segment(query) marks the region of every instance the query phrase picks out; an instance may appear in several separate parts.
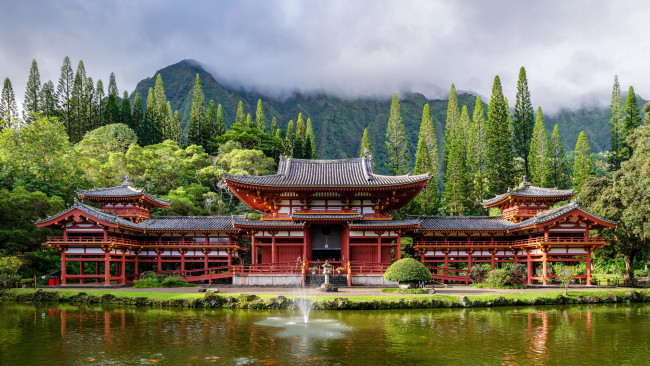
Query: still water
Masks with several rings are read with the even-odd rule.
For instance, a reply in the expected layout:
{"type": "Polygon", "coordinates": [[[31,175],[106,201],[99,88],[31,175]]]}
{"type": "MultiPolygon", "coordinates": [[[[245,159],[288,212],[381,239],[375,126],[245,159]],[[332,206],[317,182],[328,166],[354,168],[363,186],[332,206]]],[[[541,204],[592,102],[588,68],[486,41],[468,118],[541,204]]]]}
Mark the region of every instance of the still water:
{"type": "Polygon", "coordinates": [[[118,307],[0,303],[0,365],[153,365],[198,365],[211,364],[234,365],[278,365],[282,364],[331,365],[434,365],[438,364],[519,365],[549,364],[554,365],[641,365],[650,363],[650,305],[551,306],[530,308],[450,309],[387,311],[313,311],[306,326],[299,314],[287,311],[231,310],[188,310],[118,307]]]}

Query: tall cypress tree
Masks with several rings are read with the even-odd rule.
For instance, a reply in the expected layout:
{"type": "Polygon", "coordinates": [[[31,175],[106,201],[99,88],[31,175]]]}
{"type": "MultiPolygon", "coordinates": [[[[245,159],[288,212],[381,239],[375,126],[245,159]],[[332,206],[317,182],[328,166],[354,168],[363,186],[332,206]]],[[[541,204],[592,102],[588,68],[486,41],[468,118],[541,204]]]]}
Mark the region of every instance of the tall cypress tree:
{"type": "MultiPolygon", "coordinates": [[[[463,105],[460,118],[459,123],[457,130],[457,137],[461,138],[461,139],[465,144],[466,147],[469,142],[470,119],[467,107],[463,105]]],[[[466,155],[466,150],[465,153],[466,155]]]]}
{"type": "Polygon", "coordinates": [[[143,126],[144,121],[143,120],[143,108],[142,101],[140,93],[136,93],[134,99],[132,114],[131,120],[134,127],[134,130],[138,136],[138,140],[141,145],[144,145],[143,126]]]}
{"type": "Polygon", "coordinates": [[[95,119],[94,123],[96,126],[100,126],[104,124],[105,118],[106,97],[102,80],[101,79],[97,81],[95,89],[95,94],[93,98],[94,106],[93,108],[95,113],[95,119]]]}
{"type": "Polygon", "coordinates": [[[94,97],[95,93],[94,86],[94,80],[90,77],[86,77],[85,84],[83,92],[83,100],[82,102],[85,122],[84,123],[86,129],[84,133],[99,126],[95,124],[94,97]]]}
{"type": "Polygon", "coordinates": [[[368,129],[366,128],[365,127],[361,141],[359,157],[365,157],[363,156],[373,155],[373,152],[371,144],[368,133],[368,129]]]}
{"type": "Polygon", "coordinates": [[[47,81],[43,86],[39,94],[39,107],[43,115],[47,117],[53,117],[58,109],[56,94],[54,85],[52,81],[47,81]]]}
{"type": "MultiPolygon", "coordinates": [[[[432,168],[431,165],[431,156],[428,150],[428,145],[425,138],[422,135],[422,125],[420,131],[421,135],[418,140],[417,151],[416,149],[415,159],[414,174],[422,174],[431,173],[432,168]]],[[[432,208],[436,205],[433,192],[437,189],[436,185],[429,182],[417,196],[414,200],[418,208],[418,214],[426,215],[430,215],[433,210],[432,208]]]]}
{"type": "Polygon", "coordinates": [[[634,89],[631,85],[626,99],[621,131],[622,131],[621,137],[623,139],[619,142],[621,146],[621,155],[620,162],[628,160],[632,155],[632,149],[627,142],[627,137],[632,134],[635,129],[641,125],[641,118],[634,89]]]}
{"type": "Polygon", "coordinates": [[[18,117],[18,109],[17,104],[15,98],[15,94],[11,82],[9,78],[5,78],[3,86],[2,93],[0,99],[0,120],[2,120],[2,128],[8,127],[17,128],[19,124],[18,117]]]}
{"type": "Polygon", "coordinates": [[[153,143],[158,143],[171,138],[172,133],[171,128],[173,117],[171,110],[167,108],[167,100],[165,92],[164,83],[161,75],[157,74],[155,85],[153,90],[154,96],[154,109],[155,113],[153,133],[152,135],[154,138],[153,143]]]}
{"type": "Polygon", "coordinates": [[[410,155],[404,126],[401,115],[400,106],[398,99],[397,93],[393,93],[392,99],[387,127],[386,136],[385,149],[388,155],[388,160],[386,164],[391,174],[398,175],[406,174],[409,170],[410,155]]]}
{"type": "Polygon", "coordinates": [[[210,101],[206,110],[204,125],[205,125],[204,132],[205,144],[205,148],[208,153],[212,154],[214,153],[212,148],[208,142],[215,138],[217,135],[217,112],[214,100],[210,100],[210,101]]]}
{"type": "Polygon", "coordinates": [[[447,164],[445,172],[444,197],[447,210],[450,215],[462,215],[468,212],[469,205],[468,198],[470,194],[468,178],[466,173],[467,169],[465,153],[465,143],[463,137],[459,135],[451,141],[447,164]]]}
{"type": "Polygon", "coordinates": [[[423,108],[421,124],[419,134],[419,138],[424,138],[427,145],[427,149],[430,155],[430,159],[432,180],[434,180],[437,186],[440,173],[439,159],[437,143],[437,139],[434,128],[433,119],[431,115],[429,103],[426,103],[423,108]]]}
{"type": "Polygon", "coordinates": [[[307,118],[306,135],[306,141],[308,137],[310,140],[310,158],[312,159],[316,159],[317,157],[317,152],[314,133],[311,118],[307,118]]]}
{"type": "Polygon", "coordinates": [[[204,126],[202,126],[205,118],[205,98],[198,72],[196,75],[194,86],[192,93],[192,102],[189,121],[188,125],[187,140],[188,145],[198,145],[205,146],[207,139],[204,135],[204,126]]]}
{"type": "Polygon", "coordinates": [[[236,109],[235,123],[239,123],[240,125],[245,126],[245,119],[246,117],[244,109],[243,101],[240,100],[238,104],[237,111],[236,109]]]}
{"type": "Polygon", "coordinates": [[[471,208],[478,213],[482,210],[480,204],[487,196],[487,180],[486,176],[487,152],[487,147],[485,137],[486,122],[484,108],[480,96],[477,96],[476,100],[469,132],[469,142],[467,148],[468,165],[469,177],[472,189],[471,204],[471,208]]]}
{"type": "Polygon", "coordinates": [[[578,138],[575,151],[575,157],[573,171],[573,187],[576,195],[580,193],[582,186],[587,178],[593,175],[593,158],[590,150],[590,146],[585,134],[584,131],[581,131],[578,138]]]}
{"type": "Polygon", "coordinates": [[[71,123],[71,131],[70,140],[73,142],[79,142],[88,128],[86,124],[85,113],[84,87],[86,86],[86,73],[83,61],[79,61],[73,84],[70,103],[72,111],[70,125],[71,123]]]}
{"type": "Polygon", "coordinates": [[[109,80],[108,90],[108,96],[106,104],[105,115],[105,124],[120,123],[120,118],[121,110],[119,102],[119,96],[115,76],[113,72],[111,72],[109,80]]]}
{"type": "Polygon", "coordinates": [[[221,136],[226,133],[226,126],[222,105],[218,103],[216,118],[216,122],[215,133],[217,136],[221,136]]]}
{"type": "Polygon", "coordinates": [[[294,156],[294,151],[295,129],[293,120],[290,120],[287,126],[287,131],[283,144],[284,154],[287,156],[294,156]]]}
{"type": "Polygon", "coordinates": [[[514,176],[513,155],[510,120],[511,120],[506,99],[504,98],[500,81],[498,74],[494,80],[490,102],[488,106],[488,120],[486,124],[485,135],[486,142],[487,168],[486,175],[488,183],[488,190],[489,194],[498,194],[506,192],[510,185],[514,183],[514,176]]]}
{"type": "Polygon", "coordinates": [[[551,151],[547,132],[545,126],[541,107],[538,107],[537,114],[528,156],[529,168],[528,174],[531,183],[536,186],[545,187],[550,186],[551,174],[551,163],[550,159],[551,155],[551,151]]]}
{"type": "Polygon", "coordinates": [[[121,107],[121,123],[125,124],[135,131],[137,131],[137,127],[132,118],[132,115],[130,101],[127,90],[125,90],[123,94],[122,102],[121,107]]]}
{"type": "Polygon", "coordinates": [[[556,124],[552,132],[550,142],[549,151],[550,149],[549,160],[550,162],[551,176],[549,180],[549,186],[552,186],[564,189],[568,188],[570,184],[569,179],[569,169],[563,144],[558,125],[556,124]]]}
{"type": "MultiPolygon", "coordinates": [[[[171,134],[169,138],[176,142],[179,146],[183,146],[184,141],[183,131],[180,116],[179,110],[175,110],[172,116],[171,123],[171,134]]],[[[167,104],[168,113],[171,112],[171,102],[168,101],[167,104]]]]}
{"type": "Polygon", "coordinates": [[[65,125],[69,136],[72,134],[72,128],[71,124],[72,114],[71,98],[74,79],[74,73],[72,69],[70,60],[68,56],[65,56],[61,70],[57,88],[57,94],[58,104],[61,109],[60,114],[65,125]]]}
{"type": "Polygon", "coordinates": [[[39,94],[41,85],[40,76],[36,59],[33,59],[31,64],[23,105],[23,120],[25,124],[30,124],[34,119],[33,113],[37,113],[40,112],[39,103],[39,94]]]}
{"type": "Polygon", "coordinates": [[[621,157],[621,143],[624,143],[624,139],[621,135],[623,131],[622,130],[623,111],[622,98],[620,87],[617,74],[615,75],[610,106],[610,117],[609,122],[611,134],[610,141],[610,151],[608,157],[608,170],[613,171],[620,169],[621,157]]]}
{"type": "Polygon", "coordinates": [[[278,125],[276,117],[273,117],[271,124],[271,128],[270,133],[271,136],[275,136],[277,134],[278,130],[278,125]]]}
{"type": "Polygon", "coordinates": [[[535,122],[533,107],[531,101],[527,80],[525,68],[522,66],[520,69],[519,78],[517,84],[517,89],[513,123],[513,144],[515,155],[524,159],[524,168],[525,174],[529,174],[529,149],[531,145],[531,138],[535,122]]]}
{"type": "Polygon", "coordinates": [[[455,85],[452,83],[451,85],[449,98],[448,103],[446,119],[444,140],[443,153],[443,169],[446,170],[446,166],[450,148],[451,148],[451,141],[455,140],[457,127],[460,122],[460,113],[455,85]]]}
{"type": "Polygon", "coordinates": [[[263,104],[261,100],[262,99],[258,99],[256,114],[256,125],[258,130],[265,132],[267,131],[266,121],[265,117],[263,104]]]}
{"type": "Polygon", "coordinates": [[[145,110],[144,121],[143,125],[142,132],[144,138],[142,144],[145,145],[149,145],[159,143],[161,140],[160,136],[157,112],[156,107],[156,102],[155,93],[153,88],[149,88],[147,98],[145,110]]]}

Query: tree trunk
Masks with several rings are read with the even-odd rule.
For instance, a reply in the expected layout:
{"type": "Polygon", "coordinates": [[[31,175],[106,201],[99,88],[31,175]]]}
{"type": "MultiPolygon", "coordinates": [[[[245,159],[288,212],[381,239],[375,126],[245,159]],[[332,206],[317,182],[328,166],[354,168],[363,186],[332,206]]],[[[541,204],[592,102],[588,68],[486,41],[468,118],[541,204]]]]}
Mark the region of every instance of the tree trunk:
{"type": "Polygon", "coordinates": [[[624,280],[630,280],[632,277],[632,271],[631,264],[633,263],[634,255],[629,253],[625,255],[624,254],[625,271],[624,276],[624,280]]]}

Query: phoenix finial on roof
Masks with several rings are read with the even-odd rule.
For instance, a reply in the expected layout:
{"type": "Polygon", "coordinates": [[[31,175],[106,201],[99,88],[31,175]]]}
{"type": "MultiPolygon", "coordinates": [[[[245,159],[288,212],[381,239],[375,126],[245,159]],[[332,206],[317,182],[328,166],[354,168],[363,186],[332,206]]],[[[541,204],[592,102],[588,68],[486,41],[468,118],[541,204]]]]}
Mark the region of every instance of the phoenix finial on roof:
{"type": "Polygon", "coordinates": [[[122,184],[124,186],[130,186],[130,184],[131,184],[129,179],[130,179],[129,175],[127,175],[129,174],[125,175],[125,179],[122,184]]]}

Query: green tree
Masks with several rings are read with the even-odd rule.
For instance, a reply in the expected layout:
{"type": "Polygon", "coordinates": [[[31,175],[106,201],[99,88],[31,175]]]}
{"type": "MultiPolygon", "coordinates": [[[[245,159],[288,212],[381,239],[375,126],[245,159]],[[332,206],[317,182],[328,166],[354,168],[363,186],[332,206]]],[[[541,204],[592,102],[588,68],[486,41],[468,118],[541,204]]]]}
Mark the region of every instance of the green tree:
{"type": "Polygon", "coordinates": [[[109,78],[108,95],[106,103],[105,115],[104,124],[119,123],[121,122],[120,117],[120,113],[121,111],[118,91],[116,83],[116,79],[114,74],[112,71],[109,78]]]}
{"type": "Polygon", "coordinates": [[[368,131],[365,127],[363,134],[360,147],[360,153],[359,157],[363,157],[366,156],[371,155],[374,153],[373,152],[370,140],[368,135],[368,131]]]}
{"type": "Polygon", "coordinates": [[[388,155],[388,160],[386,164],[390,173],[397,175],[406,174],[409,170],[410,155],[404,125],[402,121],[401,113],[397,93],[393,93],[386,133],[385,149],[388,155]]]}
{"type": "Polygon", "coordinates": [[[587,178],[593,176],[593,169],[594,165],[593,158],[591,153],[590,146],[585,133],[581,131],[578,138],[575,150],[575,154],[573,172],[573,183],[574,191],[578,194],[580,193],[582,186],[587,178]]]}
{"type": "Polygon", "coordinates": [[[215,104],[213,100],[210,100],[209,104],[206,110],[205,118],[204,141],[204,147],[209,154],[213,153],[212,149],[207,147],[209,147],[208,144],[217,134],[217,112],[215,104]]]}
{"type": "Polygon", "coordinates": [[[643,124],[646,125],[650,125],[650,102],[646,102],[643,107],[642,109],[643,115],[643,124]]]}
{"type": "Polygon", "coordinates": [[[216,121],[216,136],[220,136],[226,133],[226,125],[224,117],[223,109],[221,104],[219,104],[217,108],[216,121]]]}
{"type": "Polygon", "coordinates": [[[551,178],[551,156],[552,152],[550,146],[547,132],[545,126],[541,107],[538,107],[534,128],[530,145],[528,161],[529,165],[529,170],[528,172],[530,181],[533,185],[543,187],[549,186],[549,181],[551,178]]]}
{"type": "Polygon", "coordinates": [[[136,133],[140,142],[143,144],[143,135],[142,135],[144,119],[142,101],[140,93],[136,93],[134,99],[131,119],[132,123],[132,128],[136,133]]]}
{"type": "Polygon", "coordinates": [[[608,156],[609,170],[614,172],[620,168],[621,158],[621,144],[624,143],[624,138],[622,129],[623,111],[623,102],[617,74],[615,75],[610,106],[610,117],[609,122],[611,134],[610,141],[610,152],[608,156]]]}
{"type": "Polygon", "coordinates": [[[157,121],[158,119],[158,114],[156,110],[156,105],[155,94],[153,88],[149,88],[148,93],[143,123],[142,134],[143,137],[142,142],[143,145],[148,145],[152,144],[157,143],[162,139],[160,135],[160,131],[158,129],[159,125],[157,121]]]}
{"type": "Polygon", "coordinates": [[[439,159],[436,134],[434,128],[433,119],[431,115],[430,107],[428,103],[426,103],[423,108],[421,124],[419,134],[419,138],[424,138],[427,145],[427,149],[430,155],[431,169],[430,173],[435,181],[436,185],[439,177],[440,172],[439,159]]]}
{"type": "Polygon", "coordinates": [[[272,157],[274,161],[279,161],[279,156],[282,152],[282,142],[278,139],[269,135],[269,134],[256,128],[256,126],[247,127],[240,124],[234,124],[224,135],[215,137],[211,147],[212,151],[221,151],[221,147],[231,142],[236,142],[241,149],[248,150],[259,150],[263,152],[265,156],[272,157]]]}
{"type": "Polygon", "coordinates": [[[465,142],[462,136],[457,136],[451,143],[445,174],[444,194],[443,195],[447,209],[450,215],[462,215],[468,212],[469,206],[468,198],[470,193],[465,152],[465,142]]]}
{"type": "Polygon", "coordinates": [[[58,109],[56,94],[53,82],[52,81],[48,81],[44,83],[39,94],[39,107],[43,115],[47,117],[54,117],[58,109]]]}
{"type": "Polygon", "coordinates": [[[123,95],[121,107],[121,114],[120,123],[123,123],[130,127],[132,130],[137,131],[137,124],[133,121],[131,108],[129,96],[127,91],[125,90],[123,95]]]}
{"type": "Polygon", "coordinates": [[[40,112],[39,100],[39,96],[41,84],[37,61],[33,58],[31,65],[28,80],[26,87],[25,97],[23,103],[23,119],[24,123],[28,124],[32,122],[34,118],[33,114],[40,112]]]}
{"type": "Polygon", "coordinates": [[[246,114],[245,126],[248,127],[256,127],[255,123],[253,122],[252,115],[249,113],[246,114]]]}
{"type": "Polygon", "coordinates": [[[270,174],[275,164],[273,158],[266,156],[262,151],[253,149],[235,149],[219,157],[217,164],[224,167],[224,170],[231,174],[240,175],[244,174],[249,175],[263,175],[270,174]]]}
{"type": "Polygon", "coordinates": [[[315,159],[317,158],[317,150],[315,141],[315,137],[312,123],[311,118],[307,118],[306,135],[306,140],[305,145],[309,144],[309,150],[306,146],[305,151],[311,154],[312,155],[308,158],[315,159]],[[309,143],[307,143],[307,140],[309,140],[309,143]]]}
{"type": "Polygon", "coordinates": [[[549,148],[550,152],[549,156],[551,175],[549,182],[549,186],[554,186],[562,189],[566,189],[570,187],[569,171],[569,167],[563,144],[558,125],[556,124],[552,132],[549,148]]]}
{"type": "MultiPolygon", "coordinates": [[[[430,215],[437,211],[437,209],[439,202],[437,180],[434,175],[431,180],[416,197],[414,201],[418,209],[418,213],[424,215],[430,215]]],[[[431,159],[431,155],[428,149],[428,145],[426,139],[423,135],[423,125],[426,123],[423,121],[420,130],[421,137],[419,137],[415,160],[414,174],[432,174],[433,168],[431,159]]]]}
{"type": "Polygon", "coordinates": [[[271,128],[270,133],[271,136],[275,136],[277,133],[278,129],[278,125],[276,117],[273,117],[271,124],[271,128]]]}
{"type": "Polygon", "coordinates": [[[71,121],[72,117],[72,112],[71,99],[74,80],[74,73],[72,69],[70,60],[68,56],[65,56],[61,70],[57,88],[57,94],[58,104],[61,109],[60,113],[63,121],[66,127],[67,133],[70,137],[72,131],[71,121]]]}
{"type": "Polygon", "coordinates": [[[70,139],[74,142],[80,141],[84,133],[89,129],[87,124],[86,111],[87,106],[85,96],[86,78],[86,73],[83,61],[79,61],[79,62],[72,86],[72,90],[70,98],[70,106],[71,110],[70,123],[71,130],[70,139]]]}
{"type": "Polygon", "coordinates": [[[3,86],[2,93],[0,99],[0,120],[2,120],[2,126],[3,128],[7,126],[17,128],[19,124],[18,117],[18,108],[16,103],[15,96],[11,82],[9,78],[5,78],[3,86]]]}
{"type": "Polygon", "coordinates": [[[243,101],[240,100],[238,104],[235,119],[235,123],[238,123],[244,125],[246,116],[245,114],[243,101]]]}
{"type": "Polygon", "coordinates": [[[263,104],[261,100],[262,99],[258,99],[256,114],[256,125],[259,130],[267,132],[266,120],[265,117],[263,104]]]}
{"type": "Polygon", "coordinates": [[[509,111],[507,102],[503,95],[499,76],[497,75],[494,80],[490,102],[488,106],[488,120],[486,124],[485,132],[487,164],[486,175],[488,183],[488,190],[489,194],[500,194],[506,192],[510,185],[514,183],[514,175],[513,156],[510,119],[509,111]]]}
{"type": "Polygon", "coordinates": [[[295,129],[293,120],[290,120],[287,126],[287,130],[285,138],[283,142],[283,151],[284,155],[289,156],[294,156],[294,143],[296,132],[295,134],[295,129]]]}
{"type": "Polygon", "coordinates": [[[473,113],[472,120],[469,131],[469,142],[467,146],[467,160],[470,182],[471,180],[472,194],[471,199],[473,208],[479,211],[481,210],[480,203],[487,198],[487,189],[488,187],[486,174],[487,154],[487,148],[485,136],[486,122],[485,117],[485,113],[480,96],[477,96],[473,113]]]}
{"type": "Polygon", "coordinates": [[[105,119],[106,97],[102,80],[98,80],[96,84],[95,90],[95,94],[93,100],[94,105],[93,107],[95,119],[94,126],[101,126],[105,124],[105,119]]]}
{"type": "Polygon", "coordinates": [[[449,152],[451,148],[451,141],[455,140],[458,126],[460,122],[460,113],[455,85],[452,82],[448,102],[445,129],[443,153],[443,169],[446,169],[449,152]]]}
{"type": "Polygon", "coordinates": [[[517,84],[517,89],[515,106],[513,124],[513,144],[515,155],[516,156],[524,159],[524,166],[525,174],[529,175],[529,149],[531,145],[531,137],[533,133],[533,129],[535,124],[535,118],[529,90],[525,68],[522,66],[519,73],[519,78],[517,84]]]}
{"type": "Polygon", "coordinates": [[[636,95],[632,86],[630,86],[627,95],[624,112],[620,137],[625,140],[619,142],[620,146],[620,160],[621,162],[629,159],[632,154],[631,148],[627,141],[628,136],[630,136],[636,128],[640,126],[642,121],[637,103],[636,95]]]}
{"type": "Polygon", "coordinates": [[[204,133],[205,126],[203,126],[205,118],[205,98],[198,72],[196,75],[194,86],[192,93],[192,102],[188,127],[187,140],[188,145],[198,145],[205,146],[207,142],[207,139],[204,133]]]}
{"type": "Polygon", "coordinates": [[[184,138],[181,119],[180,118],[180,114],[178,110],[174,111],[172,115],[171,111],[171,102],[167,101],[167,108],[169,112],[172,116],[170,130],[170,135],[165,138],[171,139],[176,142],[180,145],[184,144],[184,138]]]}

